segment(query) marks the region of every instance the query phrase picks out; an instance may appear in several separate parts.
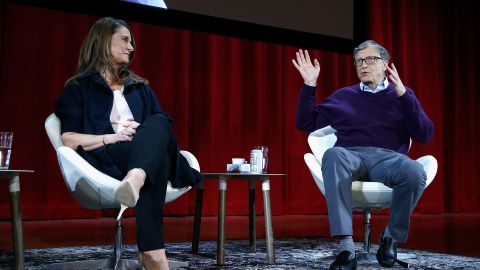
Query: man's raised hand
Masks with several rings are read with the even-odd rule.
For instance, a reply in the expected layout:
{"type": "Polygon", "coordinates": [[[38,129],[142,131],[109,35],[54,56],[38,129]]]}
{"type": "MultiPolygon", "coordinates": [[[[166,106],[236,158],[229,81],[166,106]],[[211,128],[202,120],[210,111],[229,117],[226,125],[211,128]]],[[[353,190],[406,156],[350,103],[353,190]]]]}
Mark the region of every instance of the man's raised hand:
{"type": "Polygon", "coordinates": [[[300,73],[303,79],[304,79],[304,83],[310,86],[315,86],[320,72],[320,65],[317,59],[314,59],[314,64],[312,64],[310,57],[307,50],[305,50],[305,54],[301,49],[296,53],[296,60],[292,58],[292,62],[295,67],[300,73]]]}

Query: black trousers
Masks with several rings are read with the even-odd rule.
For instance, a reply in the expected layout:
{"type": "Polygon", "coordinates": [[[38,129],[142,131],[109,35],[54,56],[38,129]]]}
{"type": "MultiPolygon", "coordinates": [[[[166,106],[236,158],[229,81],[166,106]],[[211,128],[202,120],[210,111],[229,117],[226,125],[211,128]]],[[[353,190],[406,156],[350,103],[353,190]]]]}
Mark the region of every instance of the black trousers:
{"type": "Polygon", "coordinates": [[[175,170],[176,159],[179,154],[177,142],[172,130],[171,124],[168,118],[159,114],[151,116],[137,128],[137,132],[133,137],[132,141],[107,145],[107,152],[125,176],[130,169],[137,168],[142,168],[146,173],[147,177],[145,183],[140,192],[139,199],[135,207],[136,213],[137,239],[137,243],[139,251],[145,251],[164,248],[163,225],[163,210],[165,202],[166,190],[167,184],[172,171],[175,170]]]}

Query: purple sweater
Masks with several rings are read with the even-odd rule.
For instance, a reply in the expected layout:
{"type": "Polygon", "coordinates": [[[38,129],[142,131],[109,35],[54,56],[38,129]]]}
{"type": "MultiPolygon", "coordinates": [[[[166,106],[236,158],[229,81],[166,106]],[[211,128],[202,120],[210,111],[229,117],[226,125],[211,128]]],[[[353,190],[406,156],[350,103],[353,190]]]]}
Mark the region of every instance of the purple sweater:
{"type": "Polygon", "coordinates": [[[335,146],[347,147],[362,146],[367,146],[383,148],[406,154],[409,148],[410,138],[422,143],[426,143],[433,137],[434,129],[433,124],[424,111],[411,89],[407,87],[406,93],[402,97],[397,97],[392,83],[385,90],[375,93],[361,91],[359,84],[339,89],[320,103],[316,103],[315,87],[304,85],[300,93],[297,110],[296,122],[297,128],[304,131],[311,132],[329,125],[336,129],[337,142],[335,146]]]}

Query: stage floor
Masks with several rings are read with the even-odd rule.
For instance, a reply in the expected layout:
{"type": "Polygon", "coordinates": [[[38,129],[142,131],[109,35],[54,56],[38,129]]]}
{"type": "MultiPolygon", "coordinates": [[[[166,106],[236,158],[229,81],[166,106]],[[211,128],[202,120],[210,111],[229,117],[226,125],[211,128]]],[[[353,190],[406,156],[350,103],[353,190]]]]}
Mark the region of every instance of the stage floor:
{"type": "MultiPolygon", "coordinates": [[[[480,214],[444,214],[440,215],[413,215],[411,223],[411,232],[407,243],[399,246],[404,248],[476,257],[480,257],[480,214]]],[[[102,218],[96,219],[29,221],[23,221],[24,239],[25,249],[46,248],[74,246],[89,246],[108,245],[113,243],[114,229],[114,218],[102,218]]],[[[326,215],[289,215],[287,216],[273,216],[273,228],[274,238],[329,238],[328,220],[326,215]]],[[[191,241],[193,228],[193,217],[188,216],[184,217],[165,217],[165,234],[167,243],[184,242],[191,241]]],[[[248,216],[228,216],[226,226],[226,240],[248,240],[248,216]]],[[[217,217],[203,217],[200,238],[204,240],[217,240],[217,217]]],[[[11,237],[11,223],[7,220],[1,220],[0,225],[0,251],[8,251],[12,250],[11,237]]],[[[388,215],[372,215],[372,243],[377,243],[382,232],[388,221],[388,215]]],[[[124,244],[135,244],[135,220],[133,216],[124,220],[123,230],[124,244]]],[[[362,216],[355,214],[354,223],[354,241],[362,242],[363,232],[362,216]]],[[[264,230],[264,221],[262,216],[257,216],[257,239],[263,239],[265,235],[264,230]]]]}
{"type": "MultiPolygon", "coordinates": [[[[330,261],[315,262],[315,256],[330,254],[335,251],[337,244],[329,239],[323,238],[280,238],[274,242],[275,250],[276,264],[270,266],[266,262],[266,249],[264,240],[258,240],[256,252],[249,252],[248,240],[228,240],[225,249],[225,264],[222,268],[216,265],[216,241],[203,241],[200,246],[199,254],[190,254],[190,242],[181,242],[171,243],[166,246],[168,259],[189,263],[189,266],[179,269],[193,269],[198,270],[215,269],[250,270],[271,269],[328,269],[330,261]]],[[[78,247],[35,249],[29,249],[25,251],[25,268],[30,270],[39,269],[44,269],[47,264],[109,258],[112,254],[111,246],[80,246],[78,247]]],[[[480,269],[480,258],[467,257],[408,249],[398,249],[400,251],[416,257],[404,260],[411,265],[409,269],[435,270],[440,269],[444,270],[473,269],[480,269]]],[[[0,252],[0,269],[8,269],[11,265],[12,252],[0,252]]],[[[126,245],[123,258],[136,259],[137,249],[135,245],[126,245]]],[[[376,261],[359,262],[357,268],[371,270],[381,268],[376,261]]],[[[358,251],[362,249],[361,244],[356,243],[358,251]]],[[[376,251],[378,246],[374,245],[371,250],[376,251]]],[[[395,269],[405,269],[396,264],[395,269]]]]}

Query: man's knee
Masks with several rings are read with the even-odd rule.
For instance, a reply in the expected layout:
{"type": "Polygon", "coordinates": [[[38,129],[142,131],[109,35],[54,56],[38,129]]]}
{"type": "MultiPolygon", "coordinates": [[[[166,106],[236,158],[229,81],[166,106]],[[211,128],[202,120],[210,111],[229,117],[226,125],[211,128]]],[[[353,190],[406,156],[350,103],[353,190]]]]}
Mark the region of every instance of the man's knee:
{"type": "Polygon", "coordinates": [[[347,159],[347,151],[345,148],[341,147],[334,147],[327,149],[324,154],[322,159],[322,171],[324,170],[323,169],[327,169],[333,164],[344,161],[347,159]]]}
{"type": "Polygon", "coordinates": [[[404,163],[402,166],[401,170],[403,171],[404,179],[405,183],[408,185],[413,189],[424,188],[426,184],[426,173],[422,165],[416,161],[414,160],[408,160],[410,161],[404,163]]]}
{"type": "Polygon", "coordinates": [[[353,170],[351,162],[351,156],[349,153],[349,151],[342,147],[334,147],[327,150],[324,154],[322,161],[322,165],[321,169],[324,177],[325,186],[330,185],[336,186],[339,182],[337,181],[347,181],[344,183],[351,183],[352,180],[351,177],[344,177],[348,175],[352,175],[353,170]]]}

